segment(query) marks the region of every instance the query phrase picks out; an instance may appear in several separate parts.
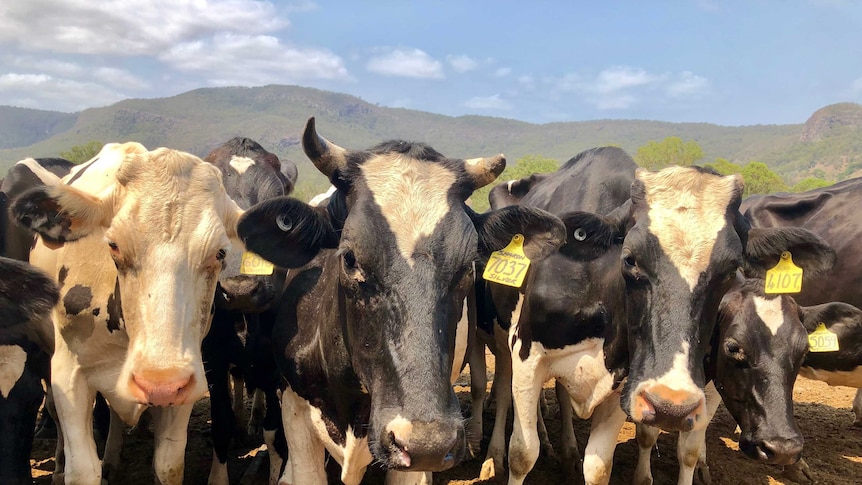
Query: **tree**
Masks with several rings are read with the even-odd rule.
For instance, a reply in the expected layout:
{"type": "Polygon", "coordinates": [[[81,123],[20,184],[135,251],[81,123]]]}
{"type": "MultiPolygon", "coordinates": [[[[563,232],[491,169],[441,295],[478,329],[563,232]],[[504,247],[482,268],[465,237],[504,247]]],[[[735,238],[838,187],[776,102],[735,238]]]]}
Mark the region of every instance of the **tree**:
{"type": "Polygon", "coordinates": [[[809,177],[799,181],[790,189],[793,192],[802,192],[815,189],[829,186],[831,183],[816,176],[812,177],[809,177]]]}
{"type": "Polygon", "coordinates": [[[713,169],[714,170],[722,175],[728,175],[740,173],[743,171],[743,167],[740,165],[731,162],[726,159],[722,158],[717,158],[714,162],[710,164],[705,164],[704,167],[713,169]]]}
{"type": "Polygon", "coordinates": [[[684,142],[680,137],[670,136],[659,142],[649,141],[646,145],[639,147],[633,159],[641,166],[651,170],[658,170],[665,167],[673,165],[688,166],[703,158],[703,151],[697,142],[693,141],[684,142]]]}
{"type": "Polygon", "coordinates": [[[489,206],[488,196],[492,187],[506,181],[520,179],[536,173],[543,173],[556,171],[559,168],[560,164],[557,160],[543,157],[539,155],[527,155],[517,160],[515,164],[506,166],[506,168],[497,179],[498,183],[492,184],[475,191],[471,197],[472,206],[475,211],[482,212],[488,210],[489,206]]]}
{"type": "Polygon", "coordinates": [[[785,191],[789,188],[782,178],[777,174],[769,169],[767,165],[761,162],[749,162],[743,169],[741,173],[745,182],[745,187],[743,193],[743,198],[753,194],[766,194],[781,191],[785,191]]]}
{"type": "Polygon", "coordinates": [[[102,142],[94,141],[90,141],[83,145],[78,145],[71,147],[69,151],[60,152],[59,156],[68,160],[76,164],[79,164],[87,161],[91,159],[100,152],[104,144],[102,142]]]}

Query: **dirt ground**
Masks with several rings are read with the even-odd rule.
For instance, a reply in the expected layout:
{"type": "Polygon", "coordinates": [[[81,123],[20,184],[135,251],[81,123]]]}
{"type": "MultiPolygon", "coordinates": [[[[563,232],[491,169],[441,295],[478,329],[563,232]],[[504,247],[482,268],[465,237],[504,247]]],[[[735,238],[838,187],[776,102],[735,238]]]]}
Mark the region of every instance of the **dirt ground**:
{"type": "MultiPolygon", "coordinates": [[[[816,483],[841,485],[862,484],[862,428],[850,427],[854,417],[850,407],[856,390],[843,387],[830,387],[821,382],[799,378],[794,391],[795,414],[805,439],[804,456],[813,473],[816,483]]],[[[782,477],[782,468],[759,464],[745,457],[738,450],[735,423],[722,405],[709,428],[707,438],[709,467],[714,485],[765,485],[794,483],[782,477]]],[[[208,434],[209,400],[204,398],[196,406],[192,416],[186,453],[185,484],[206,484],[212,455],[208,434]]],[[[142,432],[128,435],[122,453],[123,466],[113,484],[153,484],[151,465],[153,449],[151,437],[142,432]]],[[[266,485],[268,469],[266,454],[260,440],[250,439],[250,443],[236,447],[232,451],[229,468],[232,484],[249,485],[266,485]]],[[[636,463],[637,447],[634,437],[634,424],[626,423],[618,438],[611,484],[630,484],[636,463]]],[[[652,471],[656,484],[675,484],[678,468],[676,458],[676,436],[663,433],[652,453],[652,471]]],[[[36,441],[31,459],[36,484],[50,484],[54,463],[54,440],[36,441]]],[[[505,483],[505,477],[490,481],[478,481],[481,460],[473,460],[434,477],[434,484],[456,484],[505,483]]],[[[539,462],[526,479],[527,484],[559,484],[565,481],[552,460],[540,456],[539,462]]],[[[550,412],[545,421],[553,444],[557,442],[560,425],[552,386],[548,384],[545,390],[550,412]]],[[[464,409],[469,409],[469,380],[466,372],[455,386],[464,409]]],[[[576,420],[576,434],[582,454],[588,436],[588,422],[576,420]]],[[[383,474],[378,470],[370,470],[363,484],[383,484],[383,474]]],[[[485,434],[484,451],[493,423],[493,410],[484,414],[485,434]]],[[[330,464],[330,483],[339,483],[337,465],[330,464]]]]}

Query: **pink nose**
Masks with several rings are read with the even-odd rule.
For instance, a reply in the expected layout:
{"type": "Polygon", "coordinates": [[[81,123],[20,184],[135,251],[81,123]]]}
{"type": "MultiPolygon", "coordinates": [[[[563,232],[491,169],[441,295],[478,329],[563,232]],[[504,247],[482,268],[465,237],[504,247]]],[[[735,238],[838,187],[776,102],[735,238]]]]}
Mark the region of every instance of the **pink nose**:
{"type": "Polygon", "coordinates": [[[138,373],[133,373],[130,387],[133,395],[137,398],[140,403],[155,406],[169,406],[183,404],[190,393],[195,381],[193,372],[186,370],[166,369],[160,370],[145,371],[138,373]]]}

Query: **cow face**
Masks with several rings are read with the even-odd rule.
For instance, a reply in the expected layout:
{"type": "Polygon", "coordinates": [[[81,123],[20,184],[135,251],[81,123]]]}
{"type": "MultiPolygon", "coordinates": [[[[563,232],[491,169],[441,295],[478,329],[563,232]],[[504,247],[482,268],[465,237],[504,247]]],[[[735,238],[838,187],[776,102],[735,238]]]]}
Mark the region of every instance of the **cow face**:
{"type": "Polygon", "coordinates": [[[331,197],[324,216],[300,216],[296,200],[265,203],[249,211],[240,222],[239,232],[250,249],[286,267],[304,251],[330,245],[338,249],[327,257],[337,258],[338,305],[342,305],[343,332],[353,370],[371,397],[369,444],[375,458],[390,468],[433,471],[449,468],[461,460],[465,449],[464,430],[458,402],[450,384],[455,323],[461,318],[461,303],[471,287],[471,264],[482,255],[505,246],[517,232],[526,236],[525,253],[538,260],[555,250],[564,239],[563,226],[557,218],[540,210],[514,207],[478,216],[463,203],[472,191],[491,182],[504,168],[503,156],[486,159],[461,160],[445,158],[426,145],[391,141],[366,151],[348,152],[317,135],[312,118],[306,127],[302,142],[307,155],[338,189],[331,197]]]}
{"type": "MultiPolygon", "coordinates": [[[[234,236],[240,210],[225,193],[218,169],[187,153],[161,148],[153,151],[132,150],[124,155],[105,189],[95,194],[76,188],[75,184],[36,189],[25,194],[15,202],[13,210],[19,222],[38,232],[46,245],[55,247],[83,238],[76,247],[64,248],[66,255],[78,255],[76,260],[63,261],[70,265],[97,265],[112,260],[116,270],[115,302],[121,299],[122,320],[129,338],[128,351],[117,385],[118,395],[143,403],[162,406],[194,401],[206,391],[199,344],[209,327],[215,285],[234,236]]],[[[97,164],[83,168],[73,177],[106,179],[92,172],[99,170],[97,164]]],[[[106,148],[123,151],[124,145],[106,148]]],[[[107,158],[112,154],[104,151],[99,157],[107,158]]],[[[108,270],[100,267],[100,277],[108,270]]]]}
{"type": "MultiPolygon", "coordinates": [[[[292,191],[296,178],[296,166],[286,159],[283,163],[276,155],[269,152],[256,142],[245,137],[236,137],[210,152],[203,160],[216,166],[222,172],[225,189],[229,197],[242,209],[248,209],[259,202],[275,197],[287,195],[292,191]],[[293,174],[291,179],[284,173],[293,174]]],[[[241,274],[241,267],[244,249],[238,243],[225,259],[224,269],[219,276],[218,288],[215,297],[215,304],[222,309],[247,313],[255,313],[265,310],[272,304],[283,281],[284,273],[278,270],[267,275],[241,274]]]]}
{"type": "Polygon", "coordinates": [[[716,386],[728,410],[740,426],[740,449],[749,457],[767,463],[783,465],[796,463],[802,451],[803,439],[793,417],[792,389],[801,364],[808,347],[807,334],[799,319],[799,309],[791,297],[783,295],[766,295],[763,291],[764,281],[759,279],[740,280],[739,285],[727,294],[721,303],[718,321],[718,337],[714,343],[715,377],[716,386]]]}

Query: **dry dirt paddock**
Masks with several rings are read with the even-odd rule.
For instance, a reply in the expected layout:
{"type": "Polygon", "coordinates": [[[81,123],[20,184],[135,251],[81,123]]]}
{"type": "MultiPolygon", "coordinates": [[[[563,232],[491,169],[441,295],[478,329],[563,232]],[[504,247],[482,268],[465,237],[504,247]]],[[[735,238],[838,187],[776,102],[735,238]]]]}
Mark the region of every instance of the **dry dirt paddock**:
{"type": "MultiPolygon", "coordinates": [[[[855,390],[842,387],[830,387],[820,382],[799,378],[794,391],[796,417],[805,438],[804,456],[812,470],[816,483],[841,485],[862,484],[862,428],[852,428],[853,414],[850,408],[855,390]]],[[[709,465],[714,485],[764,485],[794,483],[782,477],[781,468],[762,465],[746,458],[738,451],[734,422],[722,405],[708,431],[707,440],[709,465]]],[[[209,402],[205,398],[196,405],[190,426],[186,459],[185,484],[206,485],[212,455],[208,435],[209,402]]],[[[114,484],[152,484],[152,440],[143,433],[128,435],[122,454],[123,466],[114,484]]],[[[232,484],[249,485],[265,485],[268,467],[266,454],[258,439],[233,449],[229,463],[232,484]]],[[[627,422],[618,438],[611,484],[630,484],[636,461],[637,451],[633,425],[627,422]]],[[[676,436],[663,433],[652,455],[652,469],[656,485],[677,483],[676,436]]],[[[505,477],[490,481],[478,481],[480,460],[464,463],[452,470],[435,475],[434,484],[458,484],[505,483],[505,477]]],[[[50,484],[53,467],[53,441],[36,441],[32,456],[33,471],[36,484],[50,484]]],[[[527,484],[558,484],[565,482],[553,460],[542,457],[526,480],[527,484]]],[[[553,443],[558,442],[559,422],[553,388],[549,383],[545,390],[551,413],[545,420],[553,443]]],[[[456,388],[464,409],[469,409],[469,379],[465,372],[456,388]]],[[[588,422],[576,420],[577,439],[582,453],[588,436],[588,422]]],[[[363,484],[383,484],[383,474],[372,469],[363,484]]],[[[485,441],[491,432],[493,411],[485,411],[485,441]]],[[[330,464],[330,483],[339,483],[337,465],[330,464]]]]}

